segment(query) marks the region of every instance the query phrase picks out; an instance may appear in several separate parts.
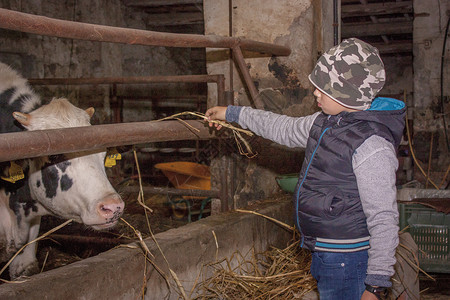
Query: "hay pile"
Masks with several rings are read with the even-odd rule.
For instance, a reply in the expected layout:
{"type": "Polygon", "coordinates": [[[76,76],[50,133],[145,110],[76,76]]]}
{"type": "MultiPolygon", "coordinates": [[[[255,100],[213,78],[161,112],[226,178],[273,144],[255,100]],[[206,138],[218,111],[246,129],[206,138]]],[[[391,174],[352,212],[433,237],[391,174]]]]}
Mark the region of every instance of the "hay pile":
{"type": "Polygon", "coordinates": [[[191,299],[300,299],[307,293],[316,288],[316,283],[310,273],[311,256],[309,252],[298,248],[298,242],[294,242],[286,248],[281,250],[274,247],[263,253],[255,254],[253,248],[247,255],[243,256],[240,252],[235,252],[231,258],[222,260],[205,266],[202,274],[213,274],[209,278],[195,286],[196,295],[191,299]]]}

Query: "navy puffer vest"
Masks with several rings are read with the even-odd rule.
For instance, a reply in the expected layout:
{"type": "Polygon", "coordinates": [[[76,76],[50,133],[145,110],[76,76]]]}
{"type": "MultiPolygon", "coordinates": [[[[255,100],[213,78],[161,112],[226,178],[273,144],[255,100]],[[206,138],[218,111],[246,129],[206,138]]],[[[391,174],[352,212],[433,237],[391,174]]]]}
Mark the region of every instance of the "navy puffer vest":
{"type": "Polygon", "coordinates": [[[369,248],[369,234],[352,165],[352,156],[355,150],[368,138],[374,134],[384,138],[397,148],[403,130],[402,123],[405,109],[397,111],[397,121],[390,124],[383,122],[383,113],[377,111],[345,112],[332,116],[321,114],[317,117],[310,131],[310,135],[307,145],[299,182],[294,193],[297,225],[302,235],[302,246],[314,251],[351,252],[369,248]],[[393,132],[391,126],[396,127],[393,132]]]}

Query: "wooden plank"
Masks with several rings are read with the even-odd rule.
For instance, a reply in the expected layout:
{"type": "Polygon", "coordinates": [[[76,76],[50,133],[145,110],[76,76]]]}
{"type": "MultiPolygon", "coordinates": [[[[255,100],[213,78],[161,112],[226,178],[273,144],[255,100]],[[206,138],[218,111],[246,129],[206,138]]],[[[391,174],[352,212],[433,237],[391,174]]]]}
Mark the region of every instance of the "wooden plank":
{"type": "Polygon", "coordinates": [[[410,40],[411,41],[404,40],[406,41],[400,41],[390,42],[389,44],[381,43],[370,43],[378,49],[381,54],[405,53],[412,53],[413,46],[413,42],[410,40]]]}
{"type": "Polygon", "coordinates": [[[377,23],[358,23],[342,24],[341,29],[342,38],[369,36],[387,35],[394,34],[413,34],[413,21],[403,21],[401,22],[377,23]]]}
{"type": "Polygon", "coordinates": [[[344,18],[348,17],[369,16],[381,15],[390,14],[395,14],[397,13],[402,14],[409,13],[413,13],[412,1],[404,1],[400,2],[393,2],[373,3],[363,4],[341,5],[341,17],[344,18]]]}

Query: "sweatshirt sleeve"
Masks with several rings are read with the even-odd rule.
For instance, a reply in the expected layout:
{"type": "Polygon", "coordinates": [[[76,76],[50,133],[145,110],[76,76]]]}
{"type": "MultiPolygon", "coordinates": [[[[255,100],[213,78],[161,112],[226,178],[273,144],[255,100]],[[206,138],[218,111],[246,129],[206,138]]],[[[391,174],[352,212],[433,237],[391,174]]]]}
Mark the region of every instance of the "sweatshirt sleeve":
{"type": "Polygon", "coordinates": [[[256,134],[279,144],[287,146],[292,148],[297,147],[305,148],[309,136],[309,132],[317,115],[321,112],[317,112],[311,115],[303,117],[292,117],[277,114],[267,111],[250,108],[251,107],[228,106],[226,113],[226,120],[230,122],[237,122],[242,128],[250,130],[256,134]]]}
{"type": "Polygon", "coordinates": [[[391,287],[390,277],[394,274],[395,256],[396,248],[398,244],[398,211],[396,197],[396,171],[398,167],[398,162],[394,146],[383,138],[376,136],[372,136],[365,141],[355,152],[352,159],[353,167],[356,178],[364,213],[366,215],[368,228],[370,235],[370,245],[366,284],[377,286],[387,287],[391,287]]]}

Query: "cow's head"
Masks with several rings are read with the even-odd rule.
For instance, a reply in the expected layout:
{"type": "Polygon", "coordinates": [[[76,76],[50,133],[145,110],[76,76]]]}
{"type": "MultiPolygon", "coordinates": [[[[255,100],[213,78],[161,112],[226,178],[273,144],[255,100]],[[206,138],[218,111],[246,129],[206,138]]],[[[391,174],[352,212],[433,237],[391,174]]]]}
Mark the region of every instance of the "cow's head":
{"type": "MultiPolygon", "coordinates": [[[[29,183],[32,196],[52,213],[62,218],[73,219],[99,230],[111,227],[116,224],[124,209],[124,203],[109,182],[104,167],[105,151],[85,151],[74,153],[48,156],[31,160],[30,165],[29,183]]],[[[12,115],[28,130],[40,130],[73,127],[89,126],[94,109],[90,108],[83,110],[76,107],[65,99],[54,99],[49,103],[27,114],[16,112],[12,115]]]]}

